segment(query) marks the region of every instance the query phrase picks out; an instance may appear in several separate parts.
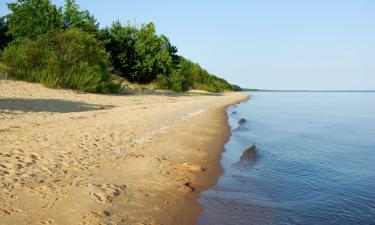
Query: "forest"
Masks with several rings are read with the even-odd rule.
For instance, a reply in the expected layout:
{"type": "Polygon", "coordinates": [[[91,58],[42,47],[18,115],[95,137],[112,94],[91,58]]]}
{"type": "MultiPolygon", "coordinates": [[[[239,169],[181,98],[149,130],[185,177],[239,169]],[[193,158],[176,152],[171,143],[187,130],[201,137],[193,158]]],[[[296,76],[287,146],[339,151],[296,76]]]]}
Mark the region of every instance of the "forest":
{"type": "Polygon", "coordinates": [[[154,23],[150,22],[139,26],[131,23],[124,24],[119,21],[114,21],[110,27],[100,28],[98,20],[88,11],[80,9],[79,5],[73,0],[66,0],[63,7],[56,6],[49,0],[19,0],[6,4],[11,12],[7,15],[0,18],[0,61],[4,63],[8,75],[17,79],[22,80],[41,83],[48,87],[67,88],[89,92],[106,93],[117,93],[121,87],[121,82],[114,77],[119,77],[132,83],[145,84],[153,83],[160,89],[172,90],[178,92],[185,92],[192,89],[198,89],[212,92],[239,91],[241,87],[229,83],[223,79],[211,74],[198,64],[178,54],[178,50],[165,35],[158,34],[154,23]]]}

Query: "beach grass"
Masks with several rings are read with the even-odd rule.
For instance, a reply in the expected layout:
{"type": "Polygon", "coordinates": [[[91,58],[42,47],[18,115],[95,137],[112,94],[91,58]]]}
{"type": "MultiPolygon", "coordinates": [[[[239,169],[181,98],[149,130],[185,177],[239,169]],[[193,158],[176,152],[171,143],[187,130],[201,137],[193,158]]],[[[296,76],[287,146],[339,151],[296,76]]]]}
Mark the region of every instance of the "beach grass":
{"type": "Polygon", "coordinates": [[[4,63],[0,61],[0,71],[1,73],[5,73],[6,72],[6,68],[7,68],[5,64],[4,63]]]}

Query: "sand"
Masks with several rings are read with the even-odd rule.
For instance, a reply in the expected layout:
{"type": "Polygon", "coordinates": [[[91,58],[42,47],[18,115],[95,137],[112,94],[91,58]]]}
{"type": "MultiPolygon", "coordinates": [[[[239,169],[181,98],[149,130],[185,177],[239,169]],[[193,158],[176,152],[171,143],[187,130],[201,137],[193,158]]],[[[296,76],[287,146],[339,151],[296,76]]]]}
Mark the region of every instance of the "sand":
{"type": "Polygon", "coordinates": [[[105,95],[81,93],[68,90],[50,89],[37,84],[18,81],[0,80],[0,223],[5,225],[14,224],[194,224],[201,207],[195,201],[201,190],[214,184],[220,172],[219,157],[228,134],[225,109],[228,105],[236,103],[248,97],[242,93],[228,93],[223,95],[171,96],[152,93],[145,95],[105,95]]]}

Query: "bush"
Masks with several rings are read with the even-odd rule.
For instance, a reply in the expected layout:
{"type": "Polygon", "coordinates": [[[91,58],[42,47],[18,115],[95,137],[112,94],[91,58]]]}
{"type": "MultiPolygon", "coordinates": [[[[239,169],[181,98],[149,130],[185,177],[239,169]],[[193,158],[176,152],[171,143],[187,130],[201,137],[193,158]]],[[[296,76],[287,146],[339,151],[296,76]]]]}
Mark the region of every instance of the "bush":
{"type": "Polygon", "coordinates": [[[195,89],[202,90],[210,92],[216,93],[218,92],[216,88],[207,84],[202,83],[198,83],[195,85],[195,89]]]}
{"type": "Polygon", "coordinates": [[[55,5],[51,4],[51,0],[17,0],[6,4],[11,12],[11,13],[7,15],[7,23],[9,23],[9,33],[14,39],[25,38],[29,38],[34,40],[40,36],[45,34],[49,31],[62,28],[63,24],[61,7],[60,9],[55,5]]]}
{"type": "MultiPolygon", "coordinates": [[[[11,42],[12,38],[8,33],[9,29],[9,25],[5,18],[6,17],[0,17],[0,57],[1,57],[1,53],[4,48],[6,47],[9,42],[11,42]]],[[[1,58],[0,59],[1,61],[1,58]]]]}
{"type": "Polygon", "coordinates": [[[7,4],[11,12],[4,17],[0,17],[0,50],[9,44],[4,53],[4,59],[9,69],[9,74],[24,80],[39,82],[51,87],[63,87],[82,90],[90,92],[106,92],[119,90],[120,85],[112,82],[109,73],[108,55],[110,54],[114,73],[128,81],[142,84],[157,83],[164,89],[170,89],[180,92],[184,92],[191,88],[196,88],[214,92],[221,92],[229,90],[239,90],[238,86],[231,85],[225,80],[210,74],[198,64],[192,62],[177,54],[177,49],[166,36],[157,34],[155,26],[152,22],[139,26],[129,24],[124,26],[117,20],[111,27],[99,30],[99,25],[95,17],[86,10],[81,10],[75,0],[65,0],[65,7],[58,7],[49,0],[15,0],[7,4]],[[108,53],[104,51],[104,46],[108,53]]]}
{"type": "Polygon", "coordinates": [[[118,21],[112,23],[112,27],[101,30],[100,35],[100,39],[104,41],[107,51],[111,53],[114,68],[116,73],[120,76],[130,81],[145,84],[155,81],[158,74],[169,75],[174,68],[175,64],[179,58],[175,53],[177,52],[177,48],[173,46],[165,35],[156,35],[155,25],[152,23],[144,24],[139,28],[131,24],[124,26],[118,21]]]}
{"type": "Polygon", "coordinates": [[[100,92],[105,93],[118,91],[120,85],[111,81],[109,70],[108,55],[96,39],[91,35],[78,29],[69,29],[65,31],[55,32],[51,34],[42,35],[35,40],[25,39],[20,39],[10,44],[4,51],[4,61],[8,68],[9,75],[18,79],[43,83],[45,85],[49,87],[59,87],[75,89],[90,92],[100,92]]]}
{"type": "Polygon", "coordinates": [[[182,58],[176,68],[171,74],[163,76],[159,75],[157,80],[160,88],[167,89],[171,89],[180,92],[184,92],[192,88],[195,89],[205,90],[205,91],[218,93],[219,92],[230,91],[234,91],[238,90],[239,86],[231,85],[227,81],[223,79],[210,74],[199,65],[194,63],[189,60],[182,58]]]}
{"type": "Polygon", "coordinates": [[[172,90],[176,92],[185,92],[190,89],[189,88],[188,81],[187,83],[186,77],[178,73],[174,72],[168,76],[162,75],[158,75],[157,79],[157,83],[159,87],[159,88],[167,90],[172,90]]]}
{"type": "Polygon", "coordinates": [[[168,75],[163,75],[165,76],[159,75],[157,79],[160,88],[165,89],[170,89],[177,92],[185,92],[189,90],[192,86],[192,78],[194,74],[194,69],[193,65],[190,61],[186,60],[182,60],[178,65],[176,69],[172,71],[172,73],[168,75]]]}

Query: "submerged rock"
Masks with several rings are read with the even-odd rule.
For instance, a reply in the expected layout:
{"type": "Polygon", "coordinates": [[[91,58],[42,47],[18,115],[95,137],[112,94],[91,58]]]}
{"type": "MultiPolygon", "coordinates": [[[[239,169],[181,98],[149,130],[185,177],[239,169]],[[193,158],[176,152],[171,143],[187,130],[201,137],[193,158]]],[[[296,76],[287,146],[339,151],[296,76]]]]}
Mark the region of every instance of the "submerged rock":
{"type": "Polygon", "coordinates": [[[246,121],[246,119],[242,118],[238,121],[239,125],[243,125],[246,121]]]}
{"type": "Polygon", "coordinates": [[[240,162],[243,163],[255,163],[255,160],[256,162],[258,156],[257,155],[256,145],[254,143],[253,145],[245,150],[242,154],[240,158],[240,162]]]}

